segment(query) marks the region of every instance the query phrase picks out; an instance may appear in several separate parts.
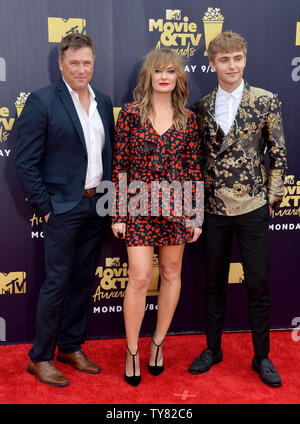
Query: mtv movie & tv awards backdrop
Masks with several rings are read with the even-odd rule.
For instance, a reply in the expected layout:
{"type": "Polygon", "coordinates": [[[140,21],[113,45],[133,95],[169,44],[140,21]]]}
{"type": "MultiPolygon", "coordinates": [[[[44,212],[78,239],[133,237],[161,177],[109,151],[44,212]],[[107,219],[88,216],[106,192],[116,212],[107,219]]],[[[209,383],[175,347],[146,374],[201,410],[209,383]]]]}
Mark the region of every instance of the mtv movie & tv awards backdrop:
{"type": "MultiPolygon", "coordinates": [[[[121,105],[131,100],[141,62],[148,51],[154,48],[170,47],[183,57],[190,87],[189,106],[216,86],[216,76],[209,66],[206,49],[210,40],[220,32],[228,29],[241,33],[249,43],[245,79],[248,83],[277,93],[282,103],[283,118],[288,154],[288,171],[285,183],[285,195],[279,210],[270,218],[271,258],[270,279],[271,301],[271,329],[290,328],[300,314],[300,286],[299,282],[300,238],[300,6],[299,0],[253,0],[249,1],[227,0],[151,0],[9,0],[0,0],[0,173],[1,177],[0,194],[1,198],[0,219],[1,252],[0,261],[0,342],[5,343],[18,343],[31,342],[34,338],[36,303],[40,286],[44,278],[43,233],[41,220],[26,204],[23,191],[14,171],[14,158],[16,142],[16,122],[30,93],[55,81],[60,76],[57,64],[57,44],[65,34],[73,32],[87,33],[94,40],[96,47],[95,71],[92,85],[111,96],[116,116],[121,105]]],[[[90,298],[88,338],[124,337],[125,333],[122,310],[123,297],[128,279],[128,267],[125,247],[122,241],[115,239],[109,230],[100,258],[90,298]]],[[[204,274],[201,242],[186,247],[183,264],[181,298],[169,333],[204,332],[204,274]]],[[[225,330],[249,330],[247,306],[247,290],[236,242],[233,247],[228,285],[228,294],[225,330]]],[[[158,257],[155,253],[153,277],[147,296],[146,314],[141,333],[145,336],[153,333],[159,289],[158,257]]]]}

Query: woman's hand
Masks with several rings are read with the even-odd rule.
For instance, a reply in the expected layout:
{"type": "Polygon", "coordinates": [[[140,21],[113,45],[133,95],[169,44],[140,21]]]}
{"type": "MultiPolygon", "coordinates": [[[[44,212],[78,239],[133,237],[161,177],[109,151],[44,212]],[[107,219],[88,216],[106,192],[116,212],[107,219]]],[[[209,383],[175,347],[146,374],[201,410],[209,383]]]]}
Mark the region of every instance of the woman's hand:
{"type": "Polygon", "coordinates": [[[123,239],[124,237],[125,239],[126,228],[126,224],[124,223],[115,223],[117,224],[112,224],[112,231],[115,237],[123,239]]]}
{"type": "Polygon", "coordinates": [[[198,239],[202,232],[202,228],[200,227],[194,227],[196,228],[191,228],[189,229],[190,233],[191,234],[189,240],[188,238],[187,243],[191,243],[196,241],[198,239]]]}

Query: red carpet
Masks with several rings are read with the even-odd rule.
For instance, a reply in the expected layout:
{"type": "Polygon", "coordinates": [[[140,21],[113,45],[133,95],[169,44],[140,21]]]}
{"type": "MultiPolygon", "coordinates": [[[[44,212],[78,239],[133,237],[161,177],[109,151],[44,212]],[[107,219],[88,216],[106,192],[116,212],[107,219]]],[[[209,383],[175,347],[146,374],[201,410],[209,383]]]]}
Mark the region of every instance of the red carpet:
{"type": "Polygon", "coordinates": [[[262,383],[258,375],[251,369],[252,350],[251,333],[227,333],[223,335],[223,346],[224,357],[223,362],[215,365],[208,373],[200,375],[192,375],[187,371],[190,363],[205,346],[205,335],[190,335],[168,336],[164,345],[165,371],[158,377],[151,376],[147,369],[147,364],[150,338],[141,338],[140,347],[142,370],[142,383],[136,388],[131,387],[123,381],[125,349],[125,339],[95,340],[86,342],[84,349],[88,356],[103,367],[103,372],[94,376],[77,371],[68,365],[57,362],[57,366],[69,379],[71,383],[68,387],[58,388],[42,384],[26,371],[29,345],[0,346],[1,361],[0,366],[0,404],[177,404],[181,405],[200,404],[298,404],[300,397],[300,342],[293,341],[291,331],[272,331],[271,336],[271,348],[270,357],[282,377],[283,385],[279,388],[271,388],[262,383]]]}

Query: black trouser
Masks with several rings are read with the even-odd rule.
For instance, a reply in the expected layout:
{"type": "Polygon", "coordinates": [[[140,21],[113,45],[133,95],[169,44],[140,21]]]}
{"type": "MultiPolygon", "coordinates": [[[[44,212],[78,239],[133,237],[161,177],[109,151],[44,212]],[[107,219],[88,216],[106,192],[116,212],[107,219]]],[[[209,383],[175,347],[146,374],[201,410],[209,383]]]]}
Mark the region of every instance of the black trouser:
{"type": "Polygon", "coordinates": [[[269,253],[269,231],[268,227],[269,217],[269,209],[266,205],[256,210],[239,216],[224,216],[205,213],[203,232],[203,238],[206,273],[206,287],[205,291],[206,305],[206,332],[208,348],[217,351],[221,346],[221,334],[224,320],[226,300],[226,294],[233,236],[235,231],[239,248],[248,292],[248,310],[255,354],[261,357],[267,357],[269,350],[269,341],[270,305],[268,285],[269,253]]]}
{"type": "Polygon", "coordinates": [[[72,353],[80,349],[85,339],[90,291],[99,259],[100,251],[108,221],[106,217],[99,217],[96,212],[96,205],[99,195],[89,198],[83,197],[78,205],[70,211],[60,214],[51,213],[48,222],[44,224],[44,237],[46,278],[40,290],[37,308],[36,334],[33,346],[29,353],[32,361],[44,361],[53,359],[57,342],[61,351],[65,353],[72,353]]]}

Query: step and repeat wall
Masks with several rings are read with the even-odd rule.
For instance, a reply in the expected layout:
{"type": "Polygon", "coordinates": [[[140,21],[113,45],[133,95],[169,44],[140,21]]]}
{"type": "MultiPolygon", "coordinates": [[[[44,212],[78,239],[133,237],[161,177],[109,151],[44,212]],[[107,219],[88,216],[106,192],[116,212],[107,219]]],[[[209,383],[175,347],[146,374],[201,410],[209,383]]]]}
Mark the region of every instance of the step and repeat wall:
{"type": "MultiPolygon", "coordinates": [[[[94,40],[96,47],[95,73],[91,85],[111,96],[116,118],[121,105],[131,100],[141,62],[148,51],[154,48],[170,47],[183,57],[190,87],[189,106],[216,86],[216,76],[210,68],[206,51],[209,41],[221,31],[232,30],[241,33],[249,43],[245,79],[248,83],[277,93],[282,102],[283,118],[288,154],[288,172],[286,177],[285,194],[279,210],[270,218],[271,256],[270,282],[271,300],[271,329],[288,328],[300,324],[300,288],[299,280],[300,244],[300,6],[299,0],[253,0],[249,1],[227,0],[150,0],[0,0],[0,212],[0,343],[30,343],[34,336],[36,304],[40,286],[44,277],[43,235],[41,218],[35,215],[25,202],[24,194],[14,170],[14,158],[16,142],[16,122],[30,93],[55,81],[60,76],[57,64],[57,45],[63,36],[72,32],[86,33],[94,40]]],[[[102,338],[121,337],[125,335],[122,306],[125,288],[128,280],[128,267],[125,247],[122,241],[115,239],[109,229],[103,248],[90,297],[88,338],[102,338]]],[[[181,298],[169,332],[176,333],[204,332],[204,274],[201,241],[186,247],[183,263],[181,298]]],[[[247,306],[247,289],[236,241],[233,247],[229,278],[225,330],[237,331],[249,329],[247,306]]],[[[157,311],[157,296],[159,292],[158,258],[156,253],[153,260],[153,278],[148,292],[145,318],[141,331],[144,336],[152,334],[157,311]]]]}

